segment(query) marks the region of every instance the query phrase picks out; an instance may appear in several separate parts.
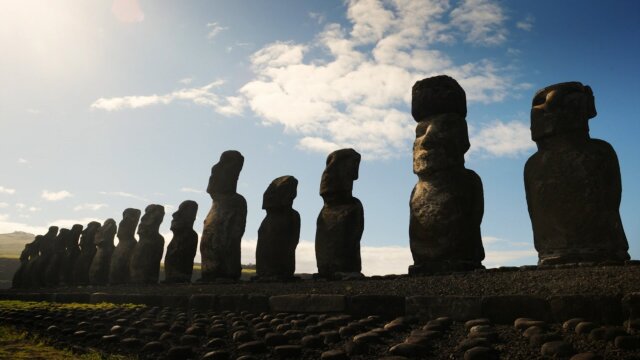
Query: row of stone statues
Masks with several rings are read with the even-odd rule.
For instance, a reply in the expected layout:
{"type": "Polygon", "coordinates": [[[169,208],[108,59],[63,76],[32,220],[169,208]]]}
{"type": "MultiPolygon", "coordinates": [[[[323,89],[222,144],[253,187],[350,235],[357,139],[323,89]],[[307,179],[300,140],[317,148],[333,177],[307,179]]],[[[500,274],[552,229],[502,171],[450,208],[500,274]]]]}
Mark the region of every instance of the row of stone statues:
{"type": "MultiPolygon", "coordinates": [[[[629,259],[627,242],[620,218],[621,183],[619,165],[613,148],[607,142],[589,138],[588,120],[596,115],[594,99],[591,89],[576,81],[549,86],[537,92],[533,100],[531,115],[531,134],[539,149],[526,163],[524,175],[527,202],[540,265],[581,262],[618,261],[629,259]]],[[[479,175],[464,166],[464,155],[470,147],[466,118],[466,93],[452,77],[441,75],[419,81],[413,86],[411,112],[417,124],[413,153],[413,171],[419,177],[410,197],[410,246],[414,261],[408,274],[425,274],[447,271],[463,271],[481,268],[484,257],[480,228],[484,210],[483,186],[479,175]]],[[[164,208],[159,205],[148,205],[138,227],[139,242],[134,239],[134,232],[141,214],[137,209],[126,209],[117,231],[119,242],[115,247],[116,225],[114,219],[89,223],[83,232],[81,224],[59,231],[56,226],[26,246],[21,256],[22,265],[14,277],[14,287],[71,284],[157,283],[164,242],[158,230],[164,216],[164,208]]],[[[318,276],[333,279],[361,277],[360,241],[364,227],[363,205],[352,194],[353,181],[358,178],[360,155],[354,149],[341,149],[329,154],[319,189],[325,203],[317,219],[315,246],[318,276]]],[[[205,220],[200,246],[203,282],[240,278],[240,243],[245,230],[247,208],[246,199],[235,190],[245,158],[237,151],[224,151],[212,169],[207,189],[212,199],[212,206],[205,220]]],[[[298,182],[292,175],[274,179],[265,192],[262,207],[267,213],[258,231],[256,270],[258,279],[292,280],[295,269],[295,254],[300,232],[300,215],[292,208],[298,182]]],[[[193,227],[198,205],[188,199],[174,212],[171,227],[173,234],[165,259],[166,282],[190,282],[198,239],[193,227]]]]}

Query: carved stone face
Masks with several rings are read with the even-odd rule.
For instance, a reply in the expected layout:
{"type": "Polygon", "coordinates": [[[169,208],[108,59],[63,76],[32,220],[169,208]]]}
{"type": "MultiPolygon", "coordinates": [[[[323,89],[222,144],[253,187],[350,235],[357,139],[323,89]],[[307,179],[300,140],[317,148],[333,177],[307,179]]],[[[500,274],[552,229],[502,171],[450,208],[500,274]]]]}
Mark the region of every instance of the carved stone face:
{"type": "Polygon", "coordinates": [[[108,218],[96,233],[95,241],[94,239],[95,244],[99,246],[106,242],[110,242],[113,243],[113,238],[116,232],[116,224],[114,219],[108,218]]]}
{"type": "Polygon", "coordinates": [[[132,236],[135,232],[136,226],[137,226],[141,215],[141,210],[132,208],[128,208],[123,211],[123,217],[120,223],[118,228],[117,235],[119,239],[126,237],[132,236]]]}
{"type": "Polygon", "coordinates": [[[469,148],[468,132],[466,122],[464,118],[456,114],[444,114],[431,117],[418,123],[416,127],[416,138],[414,142],[413,153],[413,170],[416,175],[428,175],[444,169],[464,166],[464,155],[469,148]]]}
{"type": "Polygon", "coordinates": [[[596,116],[595,102],[591,88],[578,82],[567,82],[553,85],[538,91],[535,95],[532,102],[531,117],[531,132],[532,140],[538,141],[544,138],[560,134],[578,131],[588,132],[588,120],[596,116]]]}
{"type": "Polygon", "coordinates": [[[320,195],[324,197],[336,193],[351,193],[353,185],[353,181],[358,179],[358,170],[361,157],[359,153],[352,149],[340,149],[330,154],[327,159],[325,169],[322,175],[320,187],[320,195]]]}
{"type": "Polygon", "coordinates": [[[232,194],[236,192],[238,178],[243,166],[244,158],[238,151],[229,150],[222,153],[219,162],[212,167],[211,174],[206,192],[213,196],[215,194],[232,194]]]}
{"type": "Polygon", "coordinates": [[[454,78],[444,75],[441,75],[421,80],[415,83],[412,89],[412,99],[411,110],[414,121],[419,122],[431,116],[448,113],[455,113],[461,115],[464,119],[467,113],[466,102],[466,95],[463,89],[454,78]]]}
{"type": "Polygon", "coordinates": [[[298,182],[296,178],[292,176],[283,176],[273,180],[263,195],[263,202],[262,209],[279,208],[291,208],[294,200],[297,195],[297,188],[298,182]]]}
{"type": "Polygon", "coordinates": [[[194,201],[188,200],[181,203],[177,211],[172,214],[172,220],[170,230],[175,231],[185,230],[192,229],[197,214],[198,204],[194,201]]]}
{"type": "Polygon", "coordinates": [[[138,228],[138,235],[142,236],[151,235],[158,233],[160,225],[162,222],[165,214],[163,206],[154,204],[146,206],[145,213],[140,221],[138,228]]]}

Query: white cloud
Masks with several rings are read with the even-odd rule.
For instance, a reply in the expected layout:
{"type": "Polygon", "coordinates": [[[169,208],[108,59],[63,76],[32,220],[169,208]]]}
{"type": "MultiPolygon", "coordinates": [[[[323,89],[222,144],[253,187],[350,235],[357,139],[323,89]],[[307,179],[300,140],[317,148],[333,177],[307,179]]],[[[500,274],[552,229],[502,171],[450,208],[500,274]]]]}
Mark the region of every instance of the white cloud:
{"type": "Polygon", "coordinates": [[[16,203],[15,206],[19,209],[25,209],[26,207],[27,206],[23,203],[16,203]]]}
{"type": "Polygon", "coordinates": [[[531,31],[533,27],[534,20],[535,20],[533,16],[529,15],[523,20],[519,21],[516,23],[516,27],[522,30],[527,31],[531,31]]]}
{"type": "Polygon", "coordinates": [[[182,192],[197,193],[204,193],[204,191],[188,187],[183,187],[179,190],[182,192]]]}
{"type": "Polygon", "coordinates": [[[524,122],[518,121],[503,122],[496,120],[475,132],[472,130],[470,136],[471,147],[468,154],[479,153],[485,155],[494,156],[498,157],[503,156],[511,157],[529,153],[536,147],[535,143],[531,140],[529,127],[524,122]]]}
{"type": "Polygon", "coordinates": [[[179,80],[179,84],[180,83],[184,85],[189,85],[193,80],[193,78],[187,77],[189,78],[184,78],[179,80]]]}
{"type": "Polygon", "coordinates": [[[308,15],[311,19],[315,20],[318,24],[321,24],[325,22],[326,18],[324,14],[323,13],[315,12],[309,12],[308,15]]]}
{"type": "Polygon", "coordinates": [[[149,200],[145,198],[129,193],[120,191],[110,192],[100,191],[102,192],[98,192],[102,195],[115,196],[125,197],[134,199],[145,202],[149,202],[149,200]]]}
{"type": "Polygon", "coordinates": [[[37,212],[43,209],[38,207],[32,206],[28,208],[28,211],[31,212],[37,212]]]}
{"type": "Polygon", "coordinates": [[[0,202],[0,208],[6,208],[10,205],[8,203],[4,202],[0,202]]]}
{"type": "Polygon", "coordinates": [[[129,23],[133,23],[140,22],[144,20],[144,14],[137,0],[114,0],[112,6],[112,12],[118,21],[129,23]]]}
{"type": "Polygon", "coordinates": [[[39,109],[29,108],[25,111],[28,111],[26,112],[32,115],[38,115],[42,112],[39,109]]]}
{"type": "Polygon", "coordinates": [[[451,12],[451,24],[466,35],[465,41],[477,45],[497,45],[506,41],[507,35],[507,31],[503,24],[506,18],[502,9],[498,4],[488,0],[463,0],[462,4],[451,12]]]}
{"type": "Polygon", "coordinates": [[[10,188],[6,188],[2,186],[0,186],[0,194],[7,194],[11,195],[15,193],[15,189],[10,188]]]}
{"type": "Polygon", "coordinates": [[[214,93],[212,90],[220,86],[225,82],[218,80],[202,87],[188,88],[180,89],[164,95],[152,95],[116,97],[110,98],[101,98],[92,103],[90,108],[111,111],[141,108],[161,104],[166,105],[176,101],[184,101],[191,102],[197,105],[211,107],[217,112],[223,115],[240,115],[244,107],[244,102],[242,98],[234,96],[222,97],[214,93]]]}
{"type": "Polygon", "coordinates": [[[48,201],[57,201],[73,196],[69,191],[63,190],[55,192],[51,192],[47,190],[43,190],[42,194],[41,195],[42,198],[48,201]]]}
{"type": "Polygon", "coordinates": [[[207,23],[206,26],[208,30],[207,38],[209,39],[213,39],[215,37],[221,32],[228,29],[228,27],[224,27],[220,25],[216,22],[211,22],[213,23],[207,23]]]}
{"type": "Polygon", "coordinates": [[[23,158],[20,158],[16,161],[20,164],[27,164],[28,162],[29,161],[23,158]]]}
{"type": "Polygon", "coordinates": [[[96,211],[102,208],[104,208],[108,206],[107,204],[101,203],[85,203],[76,206],[72,209],[75,211],[80,211],[87,210],[96,211]]]}
{"type": "Polygon", "coordinates": [[[70,228],[76,224],[80,224],[86,227],[87,224],[93,221],[96,221],[102,224],[105,219],[100,219],[93,217],[84,217],[86,218],[70,219],[57,219],[49,222],[49,226],[57,226],[60,228],[70,228]]]}
{"type": "Polygon", "coordinates": [[[15,231],[20,231],[33,234],[45,234],[47,231],[47,227],[35,226],[28,224],[10,221],[6,218],[4,219],[0,218],[0,234],[11,233],[15,231]]]}

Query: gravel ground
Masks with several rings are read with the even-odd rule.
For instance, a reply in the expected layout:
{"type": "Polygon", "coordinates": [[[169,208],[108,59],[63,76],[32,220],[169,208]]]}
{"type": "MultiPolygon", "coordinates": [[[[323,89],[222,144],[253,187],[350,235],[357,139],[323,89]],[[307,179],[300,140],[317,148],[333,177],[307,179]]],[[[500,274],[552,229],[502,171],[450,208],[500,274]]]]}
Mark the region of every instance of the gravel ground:
{"type": "Polygon", "coordinates": [[[607,295],[624,294],[640,291],[640,267],[636,262],[622,266],[586,266],[543,269],[530,266],[481,270],[471,272],[417,277],[402,275],[379,277],[375,276],[358,280],[338,281],[312,280],[301,280],[287,283],[243,281],[213,284],[163,285],[149,285],[141,286],[127,285],[109,286],[61,287],[53,289],[26,289],[4,290],[8,292],[55,292],[59,293],[72,292],[104,292],[116,294],[167,294],[168,289],[172,295],[205,294],[248,294],[275,295],[299,293],[312,294],[333,294],[356,295],[360,294],[414,296],[420,295],[435,296],[475,296],[520,294],[545,296],[571,294],[607,295]]]}

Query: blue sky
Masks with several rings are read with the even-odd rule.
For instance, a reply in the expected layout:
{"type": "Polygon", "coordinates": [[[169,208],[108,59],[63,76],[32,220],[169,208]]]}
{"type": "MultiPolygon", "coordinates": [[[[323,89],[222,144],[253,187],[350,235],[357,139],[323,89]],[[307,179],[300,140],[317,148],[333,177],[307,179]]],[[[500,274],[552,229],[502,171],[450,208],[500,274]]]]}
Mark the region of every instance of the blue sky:
{"type": "Polygon", "coordinates": [[[638,160],[640,51],[640,2],[564,1],[511,2],[486,0],[438,1],[180,1],[28,1],[1,1],[0,22],[0,150],[0,234],[17,230],[41,233],[52,223],[62,226],[109,218],[120,221],[123,208],[158,203],[167,207],[162,231],[168,245],[170,216],[182,200],[192,199],[200,205],[195,227],[199,233],[212,201],[205,192],[210,169],[225,149],[239,150],[246,158],[237,189],[248,201],[248,218],[243,244],[243,261],[253,261],[258,227],[265,215],[261,207],[262,194],[272,179],[289,174],[300,180],[294,205],[302,219],[301,240],[297,253],[297,271],[315,272],[313,245],[316,218],[322,205],[318,186],[328,152],[341,147],[352,147],[363,155],[359,178],[354,185],[354,194],[363,202],[366,226],[362,241],[363,271],[368,274],[401,273],[412,263],[408,247],[409,195],[416,181],[410,164],[415,125],[409,110],[411,85],[420,78],[445,73],[457,79],[467,92],[471,147],[465,165],[482,176],[485,194],[485,212],[482,228],[487,266],[534,264],[536,260],[522,177],[525,160],[536,151],[529,134],[529,110],[535,90],[562,81],[580,81],[594,88],[598,116],[591,120],[591,136],[611,142],[619,157],[623,184],[621,212],[632,258],[640,258],[640,164],[638,160]]]}

